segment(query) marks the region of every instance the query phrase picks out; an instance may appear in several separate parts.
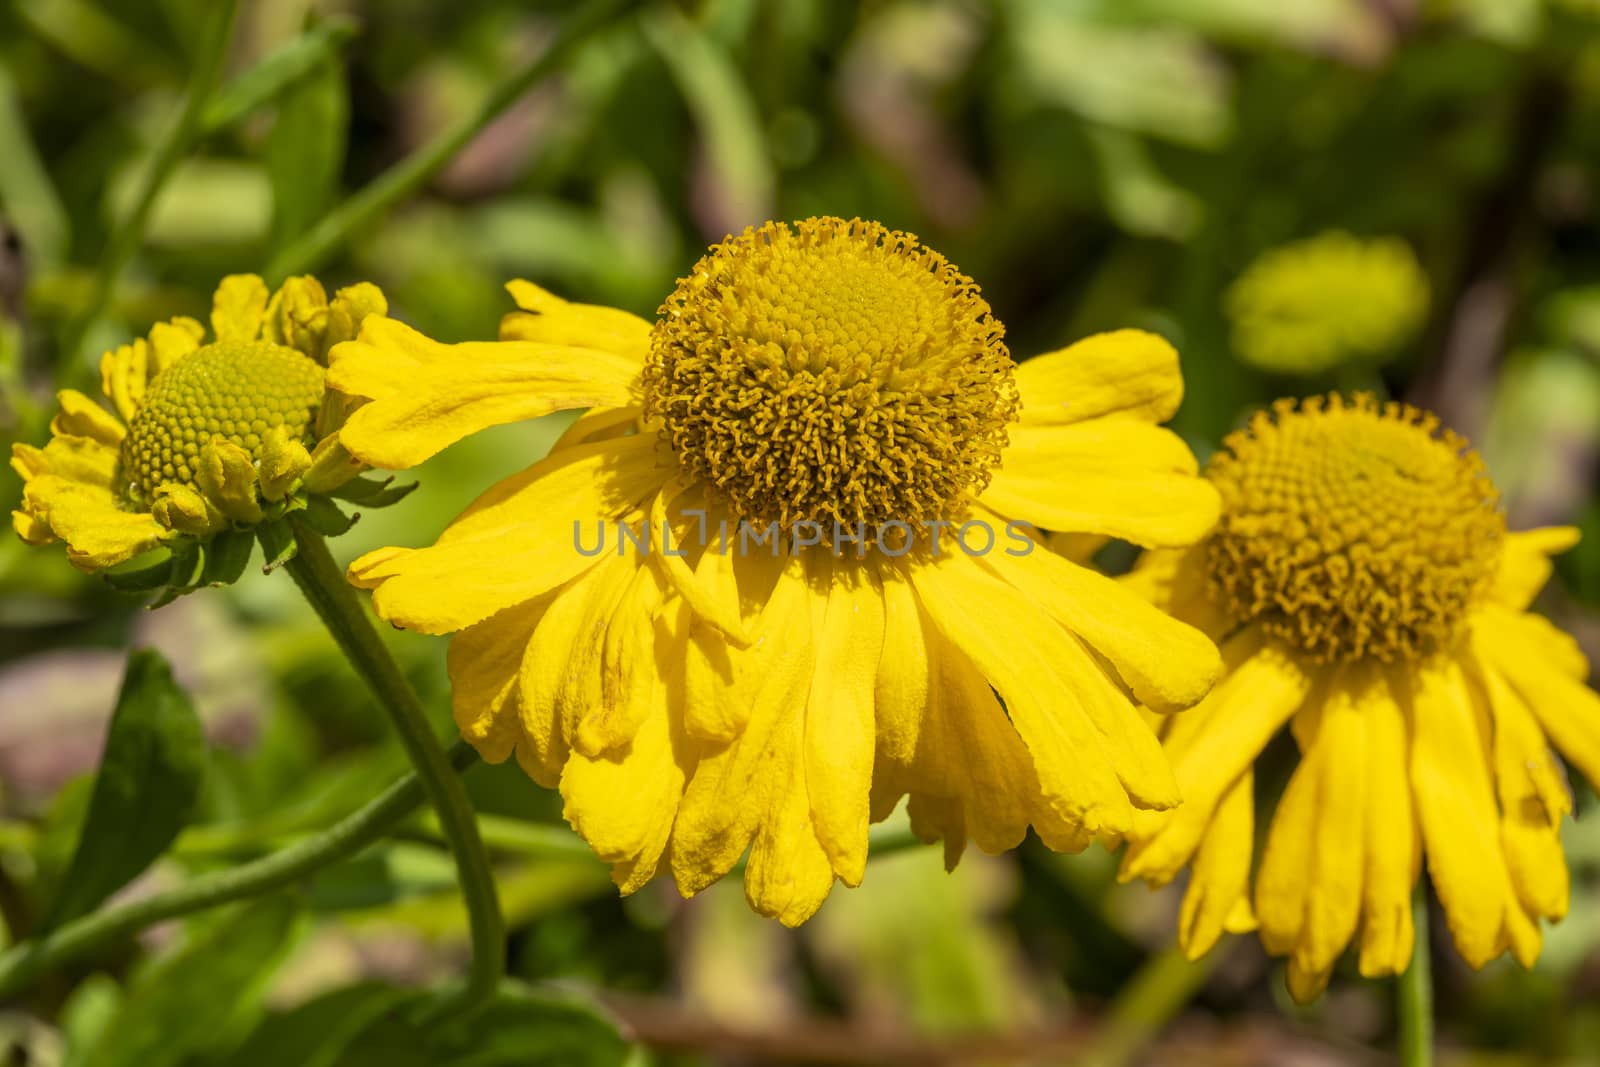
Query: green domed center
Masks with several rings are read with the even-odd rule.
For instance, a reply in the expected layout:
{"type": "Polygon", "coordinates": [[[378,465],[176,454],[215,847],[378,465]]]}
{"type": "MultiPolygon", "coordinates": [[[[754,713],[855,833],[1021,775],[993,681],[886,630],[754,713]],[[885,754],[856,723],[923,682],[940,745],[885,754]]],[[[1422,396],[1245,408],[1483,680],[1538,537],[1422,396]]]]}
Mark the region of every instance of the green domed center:
{"type": "Polygon", "coordinates": [[[316,362],[295,349],[259,341],[230,341],[204,346],[158,374],[151,382],[122,445],[125,490],[134,500],[148,502],[162,483],[177,482],[197,487],[201,447],[218,437],[237,444],[256,456],[269,431],[284,426],[292,438],[305,438],[324,392],[324,371],[316,362]]]}

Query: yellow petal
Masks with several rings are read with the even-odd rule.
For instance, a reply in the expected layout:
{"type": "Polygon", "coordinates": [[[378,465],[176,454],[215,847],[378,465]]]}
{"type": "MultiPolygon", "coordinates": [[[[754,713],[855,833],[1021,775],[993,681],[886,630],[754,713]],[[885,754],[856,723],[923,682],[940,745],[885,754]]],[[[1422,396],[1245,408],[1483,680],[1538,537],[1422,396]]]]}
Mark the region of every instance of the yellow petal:
{"type": "Polygon", "coordinates": [[[1226,610],[1213,600],[1209,592],[1208,541],[1181,549],[1154,549],[1143,552],[1133,570],[1119,579],[1120,584],[1174,617],[1194,627],[1219,644],[1234,630],[1234,623],[1226,610]]]}
{"type": "Polygon", "coordinates": [[[770,659],[779,655],[791,637],[785,629],[792,621],[771,604],[772,593],[785,564],[762,554],[743,554],[708,549],[697,566],[696,580],[715,598],[729,597],[734,604],[761,605],[759,613],[745,617],[743,624],[753,638],[746,647],[737,646],[698,617],[692,624],[686,666],[686,724],[691,735],[710,741],[728,742],[737,736],[748,720],[755,692],[764,683],[770,659]]]}
{"type": "Polygon", "coordinates": [[[388,302],[381,290],[371,283],[362,282],[338,290],[330,304],[320,357],[325,362],[329,351],[336,345],[356,338],[368,316],[387,316],[388,302]]]}
{"type": "Polygon", "coordinates": [[[160,544],[166,533],[150,514],[124,511],[108,489],[92,486],[53,474],[46,474],[30,480],[24,488],[23,512],[36,520],[28,529],[37,530],[36,523],[46,523],[56,536],[67,543],[69,560],[82,571],[97,571],[125,561],[160,544]]]}
{"type": "Polygon", "coordinates": [[[260,453],[260,487],[262,496],[269,501],[278,501],[286,496],[312,465],[312,456],[299,440],[292,438],[285,427],[279,426],[269,431],[263,440],[260,453]]]}
{"type": "Polygon", "coordinates": [[[461,736],[473,746],[487,763],[501,763],[511,755],[522,737],[518,700],[518,681],[525,652],[534,630],[544,614],[549,601],[533,601],[513,607],[456,634],[449,643],[447,665],[451,683],[452,712],[461,736]]]}
{"type": "Polygon", "coordinates": [[[1257,632],[1247,630],[1231,640],[1222,651],[1230,669],[1223,682],[1196,707],[1171,719],[1164,741],[1184,803],[1174,812],[1139,818],[1119,875],[1125,880],[1138,877],[1159,885],[1173,879],[1199,846],[1217,804],[1311,692],[1312,678],[1276,645],[1264,643],[1257,632]]]}
{"type": "MultiPolygon", "coordinates": [[[[803,709],[815,665],[809,598],[803,565],[793,559],[773,589],[763,614],[763,626],[770,626],[772,633],[789,635],[785,641],[757,642],[745,655],[772,646],[751,694],[747,722],[734,740],[705,752],[688,787],[672,837],[672,869],[680,891],[691,896],[726,874],[746,849],[761,824],[787,808],[803,739],[803,709]]],[[[832,880],[832,868],[812,835],[812,846],[832,880]]],[[[809,828],[809,808],[801,797],[805,822],[809,828]]]]}
{"type": "Polygon", "coordinates": [[[1368,767],[1365,822],[1366,852],[1360,963],[1361,974],[1369,979],[1404,972],[1412,957],[1414,938],[1412,896],[1420,859],[1420,841],[1413,812],[1408,770],[1409,762],[1407,727],[1401,708],[1391,699],[1370,701],[1363,710],[1368,717],[1365,756],[1368,767]]]}
{"type": "Polygon", "coordinates": [[[1548,639],[1548,626],[1540,626],[1533,616],[1496,616],[1491,627],[1475,626],[1474,649],[1480,658],[1505,677],[1530,710],[1557,749],[1594,785],[1600,788],[1600,696],[1570,671],[1570,651],[1548,639]]]}
{"type": "Polygon", "coordinates": [[[1218,941],[1241,902],[1247,903],[1254,841],[1254,819],[1253,772],[1247,769],[1223,795],[1196,855],[1189,883],[1181,905],[1178,935],[1180,944],[1189,959],[1196,960],[1208,952],[1218,941]]]}
{"type": "Polygon", "coordinates": [[[776,725],[768,741],[770,758],[764,773],[772,779],[763,815],[754,836],[745,875],[746,898],[756,911],[792,927],[800,925],[814,914],[833,887],[834,871],[827,854],[819,841],[809,805],[808,762],[802,757],[804,717],[792,714],[776,725]]]}
{"type": "Polygon", "coordinates": [[[218,341],[249,341],[257,339],[261,334],[270,294],[265,282],[259,276],[248,274],[225,276],[214,295],[211,321],[213,332],[218,341]]]}
{"type": "MultiPolygon", "coordinates": [[[[1132,824],[1132,805],[1117,772],[1141,773],[1143,766],[1116,767],[1110,745],[1079,703],[1095,696],[1080,691],[1082,648],[1028,599],[962,556],[952,555],[912,569],[912,581],[921,607],[938,631],[967,655],[998,692],[1031,755],[1046,799],[1062,819],[1089,832],[1125,832],[1132,824]],[[1075,663],[1070,674],[1059,665],[1075,663]]],[[[1136,728],[1145,729],[1128,708],[1136,728]]]]}
{"type": "Polygon", "coordinates": [[[1494,600],[1518,610],[1526,609],[1549,579],[1552,569],[1550,557],[1565,552],[1577,544],[1580,534],[1576,527],[1548,527],[1508,534],[1492,592],[1494,600]]]}
{"type": "Polygon", "coordinates": [[[1490,784],[1488,762],[1470,692],[1458,665],[1446,659],[1419,668],[1411,696],[1411,781],[1431,879],[1443,906],[1459,953],[1470,966],[1481,967],[1510,946],[1514,926],[1527,922],[1515,900],[1499,842],[1499,818],[1490,784]]]}
{"type": "Polygon", "coordinates": [[[149,366],[149,345],[141,338],[103,354],[100,364],[102,391],[125,423],[132,420],[144,397],[147,382],[151,374],[149,366]]]}
{"type": "Polygon", "coordinates": [[[365,466],[346,449],[336,433],[319,441],[309,457],[310,462],[304,474],[304,488],[310,493],[325,493],[345,484],[364,470],[365,466]]]}
{"type": "Polygon", "coordinates": [[[84,394],[73,389],[65,389],[56,393],[60,409],[51,421],[50,428],[53,435],[60,437],[73,436],[90,438],[104,445],[119,447],[126,433],[125,426],[84,394]]]}
{"type": "Polygon", "coordinates": [[[599,702],[578,710],[573,746],[582,755],[597,757],[626,746],[664,697],[658,676],[656,644],[656,617],[662,603],[663,589],[655,569],[646,565],[639,566],[605,624],[598,665],[600,679],[599,702]]]}
{"type": "Polygon", "coordinates": [[[428,633],[451,633],[511,606],[543,595],[589,568],[595,560],[578,549],[576,523],[619,519],[649,496],[660,484],[654,436],[643,435],[574,448],[550,457],[491,488],[460,516],[432,547],[418,550],[386,549],[366,555],[350,566],[350,581],[374,591],[374,603],[381,616],[398,625],[428,633]]]}
{"type": "Polygon", "coordinates": [[[330,354],[329,386],[346,394],[373,399],[353,413],[340,434],[347,448],[369,465],[396,470],[414,466],[461,438],[486,428],[574,408],[615,407],[629,405],[639,368],[631,359],[598,350],[529,342],[441,344],[390,318],[368,317],[357,340],[338,345],[330,354]]]}
{"type": "Polygon", "coordinates": [[[265,312],[263,330],[265,338],[273,343],[292,347],[321,362],[326,351],[325,338],[328,326],[329,308],[326,291],[321,282],[310,275],[288,278],[272,298],[265,312]]]}
{"type": "MultiPolygon", "coordinates": [[[[645,713],[626,746],[593,757],[575,751],[560,776],[565,818],[603,860],[614,865],[613,875],[623,893],[635,892],[653,877],[668,842],[685,785],[697,760],[697,745],[683,732],[681,710],[668,694],[681,692],[681,632],[686,623],[681,617],[664,633],[666,674],[643,677],[645,713]]],[[[639,568],[639,574],[650,575],[650,568],[639,568]]]]}
{"type": "Polygon", "coordinates": [[[207,497],[186,483],[168,482],[158,486],[152,505],[152,516],[162,527],[194,536],[205,536],[226,527],[228,520],[207,497]]]}
{"type": "Polygon", "coordinates": [[[1064,349],[1026,360],[1017,367],[1016,378],[1022,401],[1022,421],[1026,424],[1048,425],[1077,422],[1119,412],[1150,422],[1165,422],[1176,412],[1184,392],[1177,351],[1161,337],[1146,332],[1128,329],[1091,336],[1064,349]]]}
{"type": "Polygon", "coordinates": [[[1001,463],[979,500],[987,507],[1007,517],[1021,519],[1044,529],[1106,535],[1148,547],[1182,547],[1195,543],[1213,529],[1220,511],[1220,498],[1211,484],[1200,477],[1154,469],[1107,471],[1088,466],[1076,469],[1063,467],[1046,452],[1008,447],[1002,452],[1001,463]]]}
{"type": "Polygon", "coordinates": [[[1176,711],[1200,701],[1221,676],[1222,664],[1216,646],[1203,633],[1167,615],[1106,576],[1039,549],[1020,557],[992,553],[981,560],[989,570],[1030,596],[1064,627],[1076,634],[1112,663],[1138,700],[1158,712],[1176,711]]]}
{"type": "Polygon", "coordinates": [[[811,815],[817,837],[841,881],[858,886],[866,869],[869,802],[874,756],[874,685],[884,640],[884,606],[882,593],[869,571],[847,559],[833,561],[819,553],[813,565],[813,621],[816,661],[805,711],[805,770],[811,815]]]}
{"type": "Polygon", "coordinates": [[[938,694],[930,688],[929,650],[924,637],[921,615],[909,583],[898,568],[886,566],[881,584],[884,610],[883,643],[874,690],[878,758],[907,769],[915,762],[920,745],[925,712],[929,707],[930,697],[938,694]]]}
{"type": "Polygon", "coordinates": [[[628,357],[638,366],[642,364],[648,352],[652,324],[623,310],[568,302],[527,281],[517,279],[507,284],[506,288],[522,311],[509,314],[503,319],[499,336],[502,341],[528,341],[600,350],[628,357]]]}
{"type": "Polygon", "coordinates": [[[197,481],[210,502],[228,518],[245,523],[261,522],[263,513],[256,496],[256,473],[252,456],[243,447],[221,438],[214,438],[202,447],[197,481]]]}
{"type": "Polygon", "coordinates": [[[149,358],[148,377],[152,378],[184,357],[201,347],[205,334],[205,327],[195,319],[184,316],[174,318],[166,323],[159,323],[153,326],[149,334],[149,358]]]}
{"type": "Polygon", "coordinates": [[[1327,769],[1326,755],[1314,747],[1305,753],[1294,771],[1272,817],[1255,886],[1254,905],[1263,943],[1269,952],[1280,955],[1292,953],[1300,941],[1305,925],[1311,878],[1317,867],[1319,812],[1327,769]]]}
{"type": "MultiPolygon", "coordinates": [[[[752,639],[746,631],[737,600],[724,595],[730,588],[725,570],[711,571],[703,584],[685,560],[683,546],[660,545],[652,557],[676,592],[685,599],[697,617],[722,632],[736,645],[747,646],[752,639]]],[[[649,529],[660,533],[669,529],[668,505],[691,487],[691,482],[683,474],[675,474],[662,485],[651,503],[649,529]]]]}
{"type": "Polygon", "coordinates": [[[92,438],[67,435],[52,437],[43,449],[17,442],[12,447],[12,468],[26,481],[44,474],[56,475],[89,486],[113,491],[120,460],[120,451],[92,438]]]}

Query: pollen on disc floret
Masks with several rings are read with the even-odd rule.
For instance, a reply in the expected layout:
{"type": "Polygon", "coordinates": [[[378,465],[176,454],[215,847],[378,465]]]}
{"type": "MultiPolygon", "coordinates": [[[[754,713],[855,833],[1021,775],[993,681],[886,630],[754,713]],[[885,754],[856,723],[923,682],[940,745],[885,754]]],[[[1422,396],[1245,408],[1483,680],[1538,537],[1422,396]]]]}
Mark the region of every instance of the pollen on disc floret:
{"type": "Polygon", "coordinates": [[[1439,427],[1435,417],[1393,402],[1380,407],[1369,395],[1347,402],[1336,396],[1280,403],[1228,438],[1206,472],[1223,497],[1222,517],[1208,547],[1212,591],[1239,623],[1257,623],[1320,663],[1372,657],[1385,662],[1414,659],[1449,646],[1457,638],[1471,606],[1487,591],[1500,557],[1506,530],[1497,495],[1478,458],[1460,437],[1439,427]]]}
{"type": "Polygon", "coordinates": [[[1020,405],[1002,329],[973,281],[912,235],[860,220],[817,218],[790,225],[775,221],[714,246],[661,306],[643,379],[647,415],[657,418],[686,473],[718,487],[740,517],[789,525],[800,520],[870,525],[938,519],[959,499],[986,486],[1020,405]]]}
{"type": "Polygon", "coordinates": [[[324,371],[315,361],[295,349],[260,341],[224,341],[202,347],[161,372],[152,380],[121,447],[124,491],[133,503],[149,503],[162,483],[179,483],[196,487],[202,448],[216,437],[237,444],[255,456],[270,430],[282,426],[296,439],[305,437],[324,392],[324,371]]]}

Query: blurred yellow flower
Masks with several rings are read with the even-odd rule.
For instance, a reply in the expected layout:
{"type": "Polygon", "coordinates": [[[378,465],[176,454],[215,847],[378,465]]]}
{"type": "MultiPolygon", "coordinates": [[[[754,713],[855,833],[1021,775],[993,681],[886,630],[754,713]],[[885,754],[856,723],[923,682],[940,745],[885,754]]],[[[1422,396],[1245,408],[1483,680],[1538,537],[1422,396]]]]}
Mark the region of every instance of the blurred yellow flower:
{"type": "Polygon", "coordinates": [[[867,862],[868,827],[909,794],[912,826],[956,862],[969,838],[987,852],[1015,847],[1031,824],[1052,848],[1081,850],[1096,832],[1130,829],[1136,810],[1170,808],[1178,798],[1158,743],[1128,696],[1167,710],[1198,701],[1221,669],[1213,644],[1104,577],[1034,546],[1020,521],[1171,547],[1193,544],[1213,526],[1219,502],[1182,440],[1161,427],[1182,396],[1176,352],[1159,338],[1132,330],[1103,335],[1014,367],[977,285],[911,235],[866,222],[823,218],[751,229],[711,249],[649,322],[618,310],[568,303],[524,281],[509,287],[523,311],[506,317],[500,343],[439,344],[394,321],[376,320],[332,354],[332,386],[368,400],[343,431],[347,447],[368,464],[407,468],[473,431],[562,409],[587,408],[546,458],[488,491],[428,549],[385,548],[362,557],[349,570],[388,621],[429,633],[455,633],[449,657],[458,727],[490,762],[514,756],[538,783],[561,789],[567,817],[631,893],[666,866],[685,895],[707,888],[750,851],[744,884],[752,906],[791,925],[810,917],[838,879],[857,885],[867,862]]]}
{"type": "Polygon", "coordinates": [[[354,337],[364,318],[386,314],[383,294],[367,283],[343,290],[330,302],[315,278],[292,278],[275,294],[254,274],[224,278],[214,296],[211,341],[199,321],[183,317],[155,325],[149,335],[106,353],[101,360],[102,389],[111,411],[77,390],[62,390],[46,447],[15,444],[10,462],[26,483],[20,509],[12,513],[17,534],[32,545],[64,540],[70,560],[84,571],[100,571],[157,547],[207,540],[235,528],[254,526],[305,504],[305,494],[333,491],[362,469],[337,443],[336,429],[346,412],[347,398],[324,392],[326,353],[333,344],[354,337]]]}
{"type": "Polygon", "coordinates": [[[1129,583],[1222,643],[1227,676],[1198,707],[1167,722],[1162,734],[1185,804],[1170,817],[1138,816],[1122,874],[1163,884],[1193,864],[1180,919],[1180,943],[1195,958],[1208,950],[1224,930],[1259,928],[1268,951],[1288,956],[1289,990],[1302,1002],[1318,994],[1347,944],[1359,937],[1361,973],[1372,977],[1404,970],[1413,947],[1411,896],[1423,854],[1461,955],[1476,968],[1508,949],[1527,966],[1540,952],[1539,919],[1558,920],[1568,907],[1568,876],[1558,831],[1572,800],[1552,743],[1593,781],[1600,781],[1600,696],[1583,685],[1588,666],[1571,638],[1526,609],[1550,574],[1549,556],[1573,545],[1577,531],[1562,527],[1507,534],[1494,488],[1466,443],[1414,408],[1335,398],[1281,403],[1229,438],[1206,472],[1223,495],[1223,515],[1212,538],[1188,550],[1148,553],[1129,583]],[[1302,755],[1272,820],[1249,903],[1253,845],[1252,763],[1286,722],[1302,755]]]}
{"type": "Polygon", "coordinates": [[[1425,316],[1429,296],[1428,281],[1407,243],[1396,238],[1362,239],[1336,230],[1277,248],[1260,256],[1226,291],[1224,308],[1232,323],[1234,351],[1247,363],[1274,373],[1316,374],[1353,361],[1378,362],[1392,355],[1415,334],[1425,316]]]}

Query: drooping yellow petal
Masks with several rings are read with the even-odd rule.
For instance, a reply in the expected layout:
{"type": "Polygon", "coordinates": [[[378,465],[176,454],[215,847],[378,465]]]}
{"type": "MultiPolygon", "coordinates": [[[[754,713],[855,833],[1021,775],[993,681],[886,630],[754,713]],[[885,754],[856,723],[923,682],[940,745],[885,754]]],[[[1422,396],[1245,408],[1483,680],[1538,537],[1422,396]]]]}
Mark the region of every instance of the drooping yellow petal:
{"type": "Polygon", "coordinates": [[[704,553],[696,569],[696,579],[714,599],[729,599],[736,610],[757,605],[757,611],[744,613],[744,626],[753,639],[744,648],[729,642],[726,635],[697,618],[691,627],[686,666],[686,724],[691,735],[710,741],[725,742],[735,739],[750,717],[755,692],[764,682],[770,659],[781,654],[792,635],[783,628],[793,621],[768,603],[783,570],[783,563],[769,555],[720,551],[715,544],[704,553]]]}
{"type": "Polygon", "coordinates": [[[600,682],[598,704],[574,709],[578,716],[572,741],[574,749],[585,756],[597,757],[627,746],[648,716],[656,712],[666,695],[659,688],[656,642],[657,616],[663,597],[663,588],[655,567],[640,565],[605,624],[598,665],[600,682]]]}
{"type": "Polygon", "coordinates": [[[151,373],[149,367],[149,345],[141,338],[103,354],[100,364],[102,391],[125,423],[132,420],[142,402],[151,373]]]}
{"type": "Polygon", "coordinates": [[[344,393],[373,400],[355,411],[340,434],[346,448],[371,466],[397,470],[414,466],[463,437],[486,428],[574,408],[619,407],[629,404],[639,365],[628,358],[599,350],[531,342],[473,342],[444,346],[396,320],[374,316],[367,319],[357,340],[338,345],[330,354],[329,386],[344,393]]]}
{"type": "Polygon", "coordinates": [[[846,559],[834,561],[821,555],[812,562],[814,636],[816,661],[805,711],[805,744],[806,780],[815,832],[839,878],[850,886],[859,885],[865,869],[874,750],[874,686],[884,639],[884,605],[881,591],[869,570],[846,559]]]}
{"type": "MultiPolygon", "coordinates": [[[[1132,803],[1117,773],[1141,771],[1144,767],[1116,767],[1110,746],[1079,703],[1086,698],[1059,664],[1083,658],[1081,647],[1033,603],[964,556],[954,555],[913,568],[911,579],[921,607],[940,633],[967,655],[998,692],[1031,755],[1046,799],[1061,818],[1090,832],[1124,832],[1132,826],[1132,803]]],[[[1128,708],[1134,727],[1145,729],[1128,708]]]]}
{"type": "Polygon", "coordinates": [[[651,323],[620,309],[569,302],[528,281],[515,280],[507,283],[506,288],[522,311],[507,314],[502,321],[500,335],[501,341],[528,341],[606,351],[628,357],[641,366],[649,350],[651,323]]]}
{"type": "Polygon", "coordinates": [[[1254,840],[1254,773],[1247,769],[1221,797],[1197,852],[1180,911],[1178,939],[1188,959],[1197,960],[1215,946],[1241,902],[1248,906],[1250,877],[1254,840]]]}
{"type": "Polygon", "coordinates": [[[214,294],[211,322],[214,335],[218,341],[250,341],[260,337],[270,294],[265,282],[258,276],[250,274],[239,274],[224,277],[214,294]]]}
{"type": "MultiPolygon", "coordinates": [[[[877,753],[880,759],[904,769],[912,766],[922,745],[922,730],[930,702],[941,694],[931,683],[930,651],[925,640],[921,613],[910,585],[898,568],[886,565],[881,583],[883,598],[883,643],[874,690],[877,753]]],[[[937,741],[928,746],[936,751],[937,741]]]]}
{"type": "Polygon", "coordinates": [[[46,474],[30,480],[24,488],[24,513],[47,525],[59,539],[67,543],[69,560],[82,571],[98,571],[125,561],[160,544],[166,532],[149,513],[123,511],[109,489],[89,485],[53,474],[46,474]]]}
{"type": "Polygon", "coordinates": [[[1223,682],[1196,707],[1171,719],[1163,746],[1173,766],[1183,803],[1176,811],[1139,818],[1119,875],[1126,881],[1136,877],[1162,885],[1174,878],[1198,847],[1217,803],[1306,698],[1313,679],[1276,645],[1265,642],[1257,631],[1245,631],[1229,641],[1222,651],[1230,669],[1223,682]]]}
{"type": "Polygon", "coordinates": [[[1490,782],[1488,760],[1469,689],[1459,666],[1447,658],[1421,665],[1410,694],[1411,744],[1411,780],[1431,878],[1461,957],[1474,967],[1480,967],[1516,943],[1526,948],[1528,921],[1517,903],[1500,847],[1498,814],[1490,782]]]}
{"type": "Polygon", "coordinates": [[[1405,716],[1389,691],[1383,698],[1369,701],[1362,710],[1367,717],[1364,762],[1368,766],[1365,823],[1366,853],[1360,957],[1360,972],[1369,979],[1401,973],[1410,963],[1413,947],[1412,893],[1420,859],[1420,840],[1413,811],[1409,775],[1409,740],[1405,716]]]}
{"type": "Polygon", "coordinates": [[[1477,626],[1474,632],[1474,649],[1479,658],[1501,674],[1524,701],[1555,746],[1592,784],[1600,785],[1600,696],[1572,672],[1572,650],[1549,639],[1550,626],[1540,625],[1534,616],[1496,616],[1491,627],[1477,626]]]}
{"type": "Polygon", "coordinates": [[[1552,569],[1550,557],[1565,552],[1577,544],[1580,534],[1576,527],[1562,526],[1507,533],[1499,568],[1491,594],[1496,601],[1518,610],[1526,609],[1549,579],[1552,569]]]}
{"type": "Polygon", "coordinates": [[[44,474],[54,475],[91,487],[112,491],[120,461],[118,450],[92,438],[69,435],[52,436],[43,449],[17,442],[12,447],[12,468],[26,481],[44,474]]]}
{"type": "Polygon", "coordinates": [[[1177,711],[1198,702],[1220,678],[1222,665],[1216,646],[1201,632],[1171,617],[1109,578],[1039,548],[1021,557],[993,553],[981,558],[987,568],[1039,603],[1051,616],[1109,660],[1140,702],[1159,712],[1177,711]]]}
{"type": "Polygon", "coordinates": [[[1168,421],[1176,411],[1184,393],[1176,349],[1157,335],[1131,329],[1093,335],[1066,348],[1021,362],[1015,373],[1022,399],[1023,424],[1048,425],[1074,423],[1118,412],[1154,423],[1168,421]]]}
{"type": "Polygon", "coordinates": [[[1317,870],[1319,812],[1327,770],[1326,751],[1315,747],[1304,753],[1278,803],[1270,823],[1259,872],[1256,877],[1254,901],[1262,942],[1269,952],[1280,955],[1293,953],[1304,933],[1313,873],[1317,870]]]}
{"type": "Polygon", "coordinates": [[[1234,630],[1234,622],[1224,607],[1216,602],[1209,594],[1208,543],[1203,541],[1184,549],[1154,549],[1143,552],[1132,571],[1118,579],[1119,583],[1165,612],[1197,629],[1219,644],[1234,630]]]}
{"type": "Polygon", "coordinates": [[[490,489],[447,529],[434,546],[417,550],[385,549],[366,555],[350,566],[350,581],[373,591],[378,614],[395,624],[427,633],[446,633],[468,626],[509,606],[543,595],[591,566],[595,556],[579,550],[577,525],[590,522],[612,523],[637,507],[660,483],[654,439],[649,434],[578,447],[550,457],[490,489]]]}
{"type": "Polygon", "coordinates": [[[548,607],[548,600],[537,600],[515,606],[454,635],[449,643],[447,663],[451,684],[453,717],[463,738],[474,746],[487,763],[501,763],[511,755],[522,737],[518,700],[519,677],[528,642],[548,607]]]}
{"type": "Polygon", "coordinates": [[[124,425],[83,393],[72,389],[64,389],[57,393],[59,408],[50,425],[52,434],[59,437],[68,436],[86,437],[112,447],[119,447],[126,433],[124,425]]]}
{"type": "MultiPolygon", "coordinates": [[[[745,646],[751,641],[736,600],[717,595],[729,588],[724,572],[711,572],[708,584],[703,584],[686,561],[687,552],[668,543],[660,545],[652,557],[675,592],[685,599],[697,617],[722,632],[735,644],[745,646]]],[[[666,539],[670,528],[668,510],[670,503],[690,489],[690,482],[681,473],[668,478],[654,497],[649,512],[649,528],[666,539]]]]}

